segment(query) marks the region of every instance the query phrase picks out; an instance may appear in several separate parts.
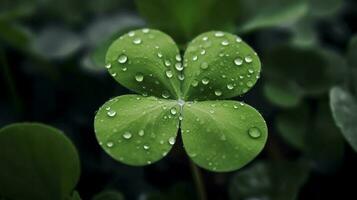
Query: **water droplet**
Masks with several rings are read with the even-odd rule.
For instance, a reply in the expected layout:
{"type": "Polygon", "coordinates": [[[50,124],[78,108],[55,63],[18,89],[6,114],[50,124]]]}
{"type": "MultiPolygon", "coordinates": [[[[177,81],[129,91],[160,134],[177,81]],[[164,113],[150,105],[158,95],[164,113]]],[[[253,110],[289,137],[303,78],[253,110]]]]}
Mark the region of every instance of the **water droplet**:
{"type": "Polygon", "coordinates": [[[139,130],[138,135],[140,136],[144,136],[145,133],[144,130],[139,130]]]}
{"type": "Polygon", "coordinates": [[[135,32],[134,31],[130,31],[128,34],[130,38],[131,37],[135,36],[135,32]]]}
{"type": "Polygon", "coordinates": [[[198,81],[197,80],[193,80],[191,84],[194,88],[195,87],[198,85],[198,81]]]}
{"type": "Polygon", "coordinates": [[[217,90],[214,92],[216,96],[221,96],[222,95],[222,91],[218,90],[217,90]]]}
{"type": "Polygon", "coordinates": [[[208,39],[208,37],[206,36],[202,38],[203,41],[207,41],[208,39]]]}
{"type": "Polygon", "coordinates": [[[112,73],[111,76],[114,77],[118,74],[115,73],[112,73]]]}
{"type": "Polygon", "coordinates": [[[170,109],[170,111],[172,115],[176,115],[177,111],[175,107],[174,107],[170,109]]]}
{"type": "Polygon", "coordinates": [[[162,56],[162,53],[158,52],[157,55],[159,58],[162,58],[163,54],[162,56]]]}
{"type": "Polygon", "coordinates": [[[143,30],[142,28],[142,32],[145,33],[149,33],[149,29],[148,28],[144,28],[143,30]]]}
{"type": "Polygon", "coordinates": [[[239,66],[242,65],[243,61],[241,58],[236,58],[234,61],[235,65],[239,66]]]}
{"type": "Polygon", "coordinates": [[[247,63],[251,63],[252,61],[252,57],[248,56],[247,56],[244,58],[247,63]]]}
{"type": "Polygon", "coordinates": [[[165,60],[165,62],[164,63],[166,67],[167,65],[167,67],[171,65],[171,62],[169,60],[165,60]]]}
{"type": "Polygon", "coordinates": [[[194,61],[196,61],[198,58],[198,56],[194,56],[192,59],[194,61]]]}
{"type": "Polygon", "coordinates": [[[237,105],[233,105],[234,108],[237,109],[238,109],[238,106],[237,105]]]}
{"type": "Polygon", "coordinates": [[[143,74],[139,73],[138,72],[135,76],[135,80],[138,82],[142,82],[144,79],[144,78],[143,74]]]}
{"type": "Polygon", "coordinates": [[[135,38],[133,41],[134,44],[141,44],[142,42],[143,41],[139,38],[135,38]]]}
{"type": "Polygon", "coordinates": [[[114,143],[112,142],[107,142],[106,144],[108,148],[109,146],[109,148],[114,146],[114,143]]]}
{"type": "Polygon", "coordinates": [[[109,62],[105,67],[108,69],[112,68],[111,67],[111,64],[109,62]]]}
{"type": "Polygon", "coordinates": [[[228,40],[225,40],[221,42],[221,45],[225,46],[229,45],[229,44],[228,40]]]}
{"type": "Polygon", "coordinates": [[[132,136],[133,135],[129,132],[125,132],[123,135],[123,138],[126,139],[130,139],[132,136]]]}
{"type": "Polygon", "coordinates": [[[110,110],[110,107],[108,107],[104,108],[108,111],[110,110]]]}
{"type": "Polygon", "coordinates": [[[175,137],[170,137],[168,141],[170,145],[174,145],[175,143],[175,137]]]}
{"type": "Polygon", "coordinates": [[[248,72],[251,74],[255,73],[254,72],[254,70],[252,69],[248,69],[248,72]]]}
{"type": "Polygon", "coordinates": [[[123,54],[119,56],[118,61],[119,63],[123,64],[127,62],[128,58],[126,55],[123,54]]]}
{"type": "Polygon", "coordinates": [[[123,66],[122,71],[127,71],[127,69],[128,68],[124,67],[123,66]]]}
{"type": "Polygon", "coordinates": [[[181,63],[177,63],[176,62],[175,67],[178,71],[182,71],[183,69],[183,67],[181,63]]]}
{"type": "Polygon", "coordinates": [[[180,55],[178,53],[175,58],[176,58],[177,61],[181,61],[182,59],[180,55]]]}
{"type": "Polygon", "coordinates": [[[117,113],[113,110],[109,110],[107,113],[108,116],[110,117],[114,117],[116,114],[117,113]]]}
{"type": "Polygon", "coordinates": [[[183,81],[184,79],[184,74],[179,74],[178,77],[179,80],[183,81]]]}
{"type": "Polygon", "coordinates": [[[143,147],[146,151],[147,150],[150,148],[148,145],[144,145],[143,147]]]}
{"type": "Polygon", "coordinates": [[[208,68],[208,64],[205,62],[204,62],[200,65],[201,69],[207,69],[208,68]]]}
{"type": "Polygon", "coordinates": [[[242,40],[239,36],[237,36],[236,41],[237,42],[239,43],[243,41],[242,40]]]}
{"type": "Polygon", "coordinates": [[[179,116],[179,120],[182,121],[183,120],[183,116],[179,116]]]}
{"type": "Polygon", "coordinates": [[[209,83],[209,79],[207,78],[203,78],[201,82],[203,83],[201,84],[207,85],[209,83]]]}
{"type": "Polygon", "coordinates": [[[162,97],[166,99],[170,97],[169,93],[167,91],[163,91],[162,96],[162,97]]]}
{"type": "Polygon", "coordinates": [[[202,55],[204,55],[206,52],[206,50],[202,49],[200,53],[202,55]]]}
{"type": "Polygon", "coordinates": [[[252,138],[259,138],[261,136],[261,132],[258,128],[254,127],[253,127],[249,129],[248,132],[249,136],[252,138]]]}
{"type": "Polygon", "coordinates": [[[220,37],[224,36],[224,33],[219,31],[217,33],[216,31],[214,35],[216,36],[214,37],[220,37]]]}
{"type": "Polygon", "coordinates": [[[252,87],[253,85],[254,84],[250,81],[248,81],[247,84],[248,87],[252,87]]]}
{"type": "Polygon", "coordinates": [[[166,72],[166,76],[169,78],[172,78],[173,76],[173,74],[171,70],[167,70],[166,72]]]}
{"type": "Polygon", "coordinates": [[[234,85],[232,84],[227,84],[227,88],[230,90],[234,89],[234,85]]]}

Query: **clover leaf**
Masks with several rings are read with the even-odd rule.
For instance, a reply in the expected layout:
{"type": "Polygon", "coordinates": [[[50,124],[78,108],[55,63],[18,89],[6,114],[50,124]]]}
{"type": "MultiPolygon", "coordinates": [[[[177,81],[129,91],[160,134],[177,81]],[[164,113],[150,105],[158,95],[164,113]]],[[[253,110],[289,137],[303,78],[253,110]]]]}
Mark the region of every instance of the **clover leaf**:
{"type": "Polygon", "coordinates": [[[180,128],[185,150],[194,162],[205,169],[222,172],[236,170],[251,161],[263,148],[267,138],[267,126],[262,116],[255,109],[244,103],[230,100],[221,100],[244,94],[253,87],[259,77],[260,71],[260,61],[256,53],[241,38],[231,34],[218,31],[207,32],[198,36],[189,44],[183,58],[175,43],[169,36],[157,30],[141,29],[127,33],[119,38],[109,47],[106,58],[106,67],[113,78],[124,86],[142,95],[125,95],[113,98],[107,102],[100,108],[95,117],[94,126],[98,141],[105,151],[115,159],[127,164],[137,166],[147,165],[159,160],[167,154],[175,143],[178,131],[180,128]]]}

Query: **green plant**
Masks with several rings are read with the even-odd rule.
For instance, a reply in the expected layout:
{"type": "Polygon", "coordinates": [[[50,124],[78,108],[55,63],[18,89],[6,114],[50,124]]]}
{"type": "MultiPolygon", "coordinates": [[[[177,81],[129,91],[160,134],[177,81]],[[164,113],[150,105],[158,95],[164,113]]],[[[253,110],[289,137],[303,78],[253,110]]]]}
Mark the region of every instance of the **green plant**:
{"type": "Polygon", "coordinates": [[[1,148],[0,155],[0,160],[3,161],[0,166],[0,198],[9,199],[33,199],[74,200],[80,198],[77,192],[73,191],[79,179],[80,173],[80,166],[78,153],[71,141],[59,130],[43,124],[35,123],[17,123],[3,127],[0,131],[0,144],[1,148]]]}
{"type": "Polygon", "coordinates": [[[127,88],[143,95],[125,95],[113,98],[104,104],[96,114],[94,123],[96,135],[99,143],[107,153],[117,160],[130,165],[140,166],[150,164],[166,156],[176,141],[177,129],[181,130],[184,147],[193,162],[206,169],[220,172],[236,170],[251,161],[263,148],[267,138],[267,129],[265,121],[255,109],[244,103],[225,99],[241,95],[250,90],[259,78],[260,70],[260,60],[252,48],[235,35],[218,31],[207,32],[200,35],[190,42],[182,59],[179,50],[172,39],[167,35],[157,30],[142,29],[130,32],[115,40],[108,50],[106,57],[106,67],[114,79],[127,88]]]}

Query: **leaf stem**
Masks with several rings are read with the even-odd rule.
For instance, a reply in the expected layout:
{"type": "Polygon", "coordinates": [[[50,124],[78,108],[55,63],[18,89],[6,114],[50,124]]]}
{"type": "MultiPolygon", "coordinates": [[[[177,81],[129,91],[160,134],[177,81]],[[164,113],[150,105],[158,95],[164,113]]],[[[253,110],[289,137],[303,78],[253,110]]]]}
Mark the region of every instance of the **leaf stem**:
{"type": "Polygon", "coordinates": [[[198,200],[207,200],[207,198],[204,184],[203,180],[202,175],[199,168],[190,160],[190,163],[191,171],[196,187],[198,198],[198,200]]]}

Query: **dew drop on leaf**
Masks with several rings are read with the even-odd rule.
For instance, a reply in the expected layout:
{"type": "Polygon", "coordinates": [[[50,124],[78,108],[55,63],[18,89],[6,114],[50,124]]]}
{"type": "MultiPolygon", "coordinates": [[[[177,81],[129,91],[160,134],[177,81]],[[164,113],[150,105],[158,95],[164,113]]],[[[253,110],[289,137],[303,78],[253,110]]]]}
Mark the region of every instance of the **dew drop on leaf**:
{"type": "Polygon", "coordinates": [[[215,93],[216,96],[221,96],[222,95],[222,91],[218,90],[216,90],[215,93]]]}
{"type": "Polygon", "coordinates": [[[135,76],[135,80],[138,82],[142,82],[144,79],[144,78],[143,74],[139,73],[138,72],[135,76]]]}
{"type": "Polygon", "coordinates": [[[227,84],[227,88],[230,90],[234,89],[234,85],[232,84],[227,84]]]}
{"type": "Polygon", "coordinates": [[[130,38],[131,37],[135,36],[135,32],[134,31],[130,31],[128,34],[130,38]]]}
{"type": "Polygon", "coordinates": [[[166,76],[169,78],[172,78],[173,76],[173,74],[171,70],[167,70],[166,72],[166,76]]]}
{"type": "Polygon", "coordinates": [[[169,93],[167,91],[163,91],[162,96],[162,97],[166,99],[170,97],[169,93]]]}
{"type": "Polygon", "coordinates": [[[201,84],[207,85],[209,83],[209,79],[207,78],[203,78],[201,82],[203,83],[201,84]]]}
{"type": "Polygon", "coordinates": [[[168,141],[170,145],[174,145],[175,143],[175,138],[174,137],[170,137],[168,141]]]}
{"type": "Polygon", "coordinates": [[[141,31],[144,33],[149,33],[149,29],[147,28],[145,28],[141,31]]]}
{"type": "Polygon", "coordinates": [[[247,63],[251,63],[252,61],[252,57],[248,56],[247,56],[244,58],[247,63]]]}
{"type": "Polygon", "coordinates": [[[143,41],[139,38],[135,38],[133,41],[134,44],[141,44],[142,42],[143,41]]]}
{"type": "Polygon", "coordinates": [[[109,62],[105,67],[108,69],[112,68],[111,67],[111,64],[109,62]]]}
{"type": "Polygon", "coordinates": [[[229,45],[229,42],[226,40],[225,40],[221,42],[221,45],[225,46],[229,45]]]}
{"type": "Polygon", "coordinates": [[[114,117],[116,114],[117,113],[113,110],[109,110],[107,113],[108,116],[110,117],[114,117]]]}
{"type": "Polygon", "coordinates": [[[127,62],[128,58],[126,55],[123,54],[119,56],[118,61],[119,63],[123,64],[127,62]]]}
{"type": "Polygon", "coordinates": [[[191,84],[193,87],[199,86],[198,85],[198,81],[197,80],[193,80],[191,84]]]}
{"type": "Polygon", "coordinates": [[[171,114],[176,115],[177,111],[175,107],[174,107],[170,109],[171,114]]]}
{"type": "Polygon", "coordinates": [[[125,132],[123,135],[123,138],[128,139],[130,139],[132,136],[133,135],[129,132],[125,132]]]}
{"type": "Polygon", "coordinates": [[[144,136],[145,133],[144,130],[139,130],[138,135],[140,136],[144,136]]]}
{"type": "Polygon", "coordinates": [[[176,63],[175,66],[176,70],[181,71],[183,70],[183,67],[181,63],[176,63]]]}
{"type": "Polygon", "coordinates": [[[253,127],[249,129],[248,132],[249,136],[252,138],[259,138],[261,136],[261,132],[258,128],[254,127],[253,127]]]}
{"type": "Polygon", "coordinates": [[[165,60],[164,62],[165,66],[169,67],[171,64],[172,63],[168,60],[165,60]]]}
{"type": "Polygon", "coordinates": [[[177,53],[176,57],[175,57],[178,62],[180,62],[182,59],[180,55],[178,54],[177,53]]]}
{"type": "Polygon", "coordinates": [[[243,41],[242,40],[239,36],[237,36],[236,41],[237,42],[239,43],[243,41]]]}
{"type": "Polygon", "coordinates": [[[201,69],[207,69],[208,68],[208,64],[205,62],[204,62],[200,65],[201,69]]]}
{"type": "Polygon", "coordinates": [[[107,142],[106,144],[107,148],[108,146],[109,148],[114,146],[114,143],[112,142],[107,142]]]}
{"type": "Polygon", "coordinates": [[[240,66],[242,65],[243,61],[241,58],[236,58],[234,61],[235,65],[240,66]]]}
{"type": "Polygon", "coordinates": [[[146,151],[147,150],[150,148],[148,145],[144,145],[143,147],[146,151]]]}
{"type": "Polygon", "coordinates": [[[223,37],[224,35],[224,33],[219,31],[220,32],[215,32],[214,36],[215,34],[215,37],[223,37]]]}
{"type": "Polygon", "coordinates": [[[158,52],[157,55],[159,58],[162,58],[163,54],[162,56],[162,53],[158,52]]]}

